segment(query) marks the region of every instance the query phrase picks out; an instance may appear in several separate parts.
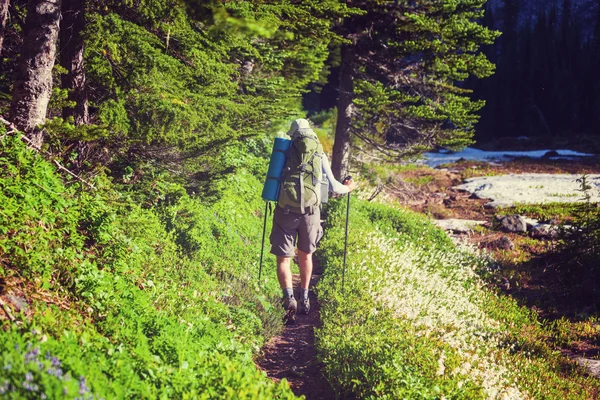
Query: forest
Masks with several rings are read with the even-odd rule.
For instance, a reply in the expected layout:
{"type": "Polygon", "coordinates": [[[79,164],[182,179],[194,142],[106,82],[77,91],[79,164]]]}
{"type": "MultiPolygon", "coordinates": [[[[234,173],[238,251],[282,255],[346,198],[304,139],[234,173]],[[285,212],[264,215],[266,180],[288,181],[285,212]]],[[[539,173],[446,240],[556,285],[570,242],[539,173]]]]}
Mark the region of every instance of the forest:
{"type": "MultiPolygon", "coordinates": [[[[477,142],[517,136],[564,138],[599,135],[600,86],[594,72],[600,69],[600,7],[566,0],[549,7],[526,8],[520,0],[487,3],[483,0],[230,0],[0,0],[0,397],[12,399],[189,399],[398,398],[431,399],[596,398],[600,383],[555,347],[556,328],[521,302],[500,292],[491,282],[498,263],[479,251],[456,243],[426,217],[378,194],[396,183],[390,174],[422,168],[409,164],[428,151],[458,151],[477,142]],[[263,266],[261,232],[274,224],[261,195],[274,137],[282,137],[296,118],[309,118],[338,180],[354,174],[362,187],[354,198],[335,197],[322,207],[325,235],[314,258],[324,273],[315,289],[321,305],[320,320],[314,331],[315,361],[329,394],[320,396],[298,392],[292,378],[276,379],[259,367],[267,344],[284,330],[274,256],[267,255],[263,266]],[[344,221],[349,249],[347,277],[344,221]]],[[[594,251],[578,254],[582,234],[561,241],[564,259],[581,260],[575,280],[598,276],[597,268],[586,269],[598,254],[599,219],[588,198],[587,208],[570,223],[585,228],[585,243],[594,251]]]]}
{"type": "Polygon", "coordinates": [[[494,7],[493,2],[488,3],[483,24],[491,29],[502,30],[502,36],[483,51],[496,66],[496,74],[488,80],[473,82],[468,86],[474,88],[477,98],[486,99],[486,106],[481,113],[481,121],[478,127],[478,139],[487,140],[504,136],[530,136],[563,139],[578,136],[597,136],[599,87],[595,74],[600,67],[600,10],[595,3],[582,0],[573,0],[529,2],[505,0],[502,7],[494,7]]]}

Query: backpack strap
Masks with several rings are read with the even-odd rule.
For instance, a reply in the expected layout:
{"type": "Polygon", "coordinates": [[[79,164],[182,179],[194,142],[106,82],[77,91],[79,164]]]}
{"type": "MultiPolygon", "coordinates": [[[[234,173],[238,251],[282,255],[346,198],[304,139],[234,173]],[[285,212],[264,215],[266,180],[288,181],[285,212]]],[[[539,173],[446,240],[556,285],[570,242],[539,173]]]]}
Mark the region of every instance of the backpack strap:
{"type": "MultiPolygon", "coordinates": [[[[316,177],[316,170],[315,172],[313,168],[312,173],[313,186],[317,186],[318,181],[316,177]]],[[[312,166],[315,157],[320,157],[322,156],[318,155],[318,151],[315,151],[311,159],[310,163],[312,166]]]]}
{"type": "Polygon", "coordinates": [[[306,164],[301,164],[299,168],[300,170],[299,178],[300,192],[300,200],[299,198],[300,206],[300,210],[301,214],[305,214],[304,199],[304,173],[306,169],[306,164]]]}

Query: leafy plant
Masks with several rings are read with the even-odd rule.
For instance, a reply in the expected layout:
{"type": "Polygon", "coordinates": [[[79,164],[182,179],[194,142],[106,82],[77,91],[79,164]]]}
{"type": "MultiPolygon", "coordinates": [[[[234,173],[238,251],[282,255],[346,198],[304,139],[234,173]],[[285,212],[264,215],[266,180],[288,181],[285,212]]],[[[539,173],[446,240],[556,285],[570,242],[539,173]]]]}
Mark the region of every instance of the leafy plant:
{"type": "MultiPolygon", "coordinates": [[[[272,259],[268,258],[260,288],[256,283],[263,204],[259,196],[260,182],[241,166],[236,174],[224,176],[215,185],[216,195],[210,203],[190,196],[179,185],[154,177],[158,192],[132,192],[130,187],[112,184],[106,177],[97,176],[93,192],[72,182],[64,182],[51,164],[29,149],[14,135],[0,134],[0,269],[3,293],[13,293],[28,304],[26,313],[10,312],[16,321],[1,320],[0,342],[1,364],[0,393],[7,398],[240,398],[288,399],[295,398],[285,381],[275,384],[256,368],[252,359],[266,338],[280,330],[279,291],[272,259]],[[158,195],[162,199],[157,202],[136,201],[158,195]]],[[[148,188],[141,180],[140,187],[148,188]]]]}
{"type": "Polygon", "coordinates": [[[350,211],[350,230],[347,270],[343,273],[345,202],[339,200],[328,203],[328,229],[319,251],[320,261],[325,267],[325,277],[318,286],[323,326],[316,332],[319,356],[325,364],[328,378],[340,396],[359,398],[494,398],[503,396],[565,399],[586,399],[598,390],[598,383],[575,369],[571,363],[557,355],[546,343],[548,333],[533,312],[519,306],[514,300],[486,289],[478,274],[480,270],[494,267],[490,260],[468,248],[456,247],[443,232],[434,227],[423,217],[408,211],[384,205],[355,200],[350,211]]]}

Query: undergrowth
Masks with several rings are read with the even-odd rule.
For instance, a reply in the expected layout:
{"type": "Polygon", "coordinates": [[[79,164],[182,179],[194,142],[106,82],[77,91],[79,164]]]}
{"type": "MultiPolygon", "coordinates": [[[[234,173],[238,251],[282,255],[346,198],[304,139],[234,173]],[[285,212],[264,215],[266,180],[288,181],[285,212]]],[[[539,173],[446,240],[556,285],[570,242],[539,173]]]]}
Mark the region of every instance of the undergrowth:
{"type": "Polygon", "coordinates": [[[587,376],[575,363],[560,356],[547,345],[548,332],[534,312],[520,306],[512,299],[488,289],[477,273],[481,269],[492,268],[493,264],[472,249],[456,247],[443,232],[434,227],[417,214],[388,206],[355,200],[351,207],[347,270],[342,280],[342,264],[344,245],[345,201],[333,201],[328,204],[327,233],[321,245],[320,258],[326,273],[318,288],[323,326],[316,332],[318,351],[331,383],[342,398],[496,399],[525,398],[570,399],[596,399],[600,385],[594,378],[587,376]]]}
{"type": "Polygon", "coordinates": [[[153,206],[101,176],[96,177],[94,191],[59,176],[54,166],[23,145],[15,135],[0,135],[0,298],[3,302],[0,337],[0,394],[5,398],[83,398],[87,399],[200,398],[295,398],[286,382],[273,383],[253,364],[253,357],[266,338],[280,329],[279,310],[274,306],[278,291],[271,259],[265,266],[262,285],[257,284],[263,203],[260,199],[260,182],[243,167],[214,184],[217,195],[210,203],[188,195],[182,187],[156,177],[152,185],[153,206]],[[9,302],[26,302],[20,313],[9,302]]]}
{"type": "Polygon", "coordinates": [[[498,213],[503,214],[518,214],[523,215],[543,221],[558,223],[572,222],[573,218],[573,215],[579,212],[584,206],[580,203],[567,203],[553,202],[555,203],[535,204],[519,204],[509,207],[498,208],[498,213]]]}

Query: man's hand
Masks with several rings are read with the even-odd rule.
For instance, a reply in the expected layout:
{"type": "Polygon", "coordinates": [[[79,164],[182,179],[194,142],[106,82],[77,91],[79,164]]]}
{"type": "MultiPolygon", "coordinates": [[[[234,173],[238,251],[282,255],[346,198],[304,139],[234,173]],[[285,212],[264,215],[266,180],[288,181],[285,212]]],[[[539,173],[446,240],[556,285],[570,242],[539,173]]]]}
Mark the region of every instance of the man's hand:
{"type": "Polygon", "coordinates": [[[349,177],[345,179],[343,183],[344,185],[348,186],[350,192],[356,189],[356,183],[351,179],[353,178],[349,177]]]}

